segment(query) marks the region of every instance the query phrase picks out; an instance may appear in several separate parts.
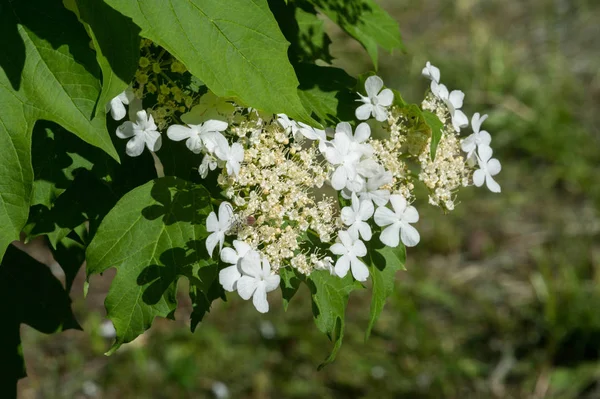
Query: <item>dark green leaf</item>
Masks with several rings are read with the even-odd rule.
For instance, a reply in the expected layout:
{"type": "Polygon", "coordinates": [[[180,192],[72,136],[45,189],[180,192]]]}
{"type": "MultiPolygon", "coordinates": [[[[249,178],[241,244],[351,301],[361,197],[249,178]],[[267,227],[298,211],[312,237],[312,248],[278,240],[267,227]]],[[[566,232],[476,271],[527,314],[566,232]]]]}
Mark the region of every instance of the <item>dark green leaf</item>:
{"type": "Polygon", "coordinates": [[[104,1],[92,0],[76,0],[80,17],[85,23],[96,50],[96,57],[102,71],[102,91],[98,103],[100,107],[104,107],[113,98],[123,91],[130,83],[138,66],[138,61],[140,54],[140,39],[139,34],[140,30],[131,19],[124,16],[107,5],[104,1]]]}
{"type": "Polygon", "coordinates": [[[370,264],[369,268],[372,281],[372,295],[369,322],[364,339],[368,339],[375,323],[382,311],[387,299],[393,292],[395,284],[395,273],[400,270],[405,270],[404,266],[406,258],[406,249],[401,242],[397,248],[386,247],[375,238],[368,243],[368,249],[370,264]]]}
{"type": "Polygon", "coordinates": [[[287,114],[291,117],[308,123],[312,120],[300,101],[297,91],[298,81],[287,57],[288,43],[281,32],[265,0],[230,0],[225,2],[221,0],[149,0],[142,2],[131,0],[106,0],[108,4],[134,21],[142,30],[141,35],[152,40],[166,49],[185,65],[190,72],[199,78],[219,97],[235,97],[240,102],[267,112],[287,114]]]}
{"type": "Polygon", "coordinates": [[[352,278],[351,273],[348,273],[343,279],[324,271],[315,271],[305,280],[310,290],[313,304],[313,314],[315,322],[320,331],[327,334],[330,340],[335,343],[331,353],[319,367],[320,369],[332,362],[335,358],[342,344],[345,324],[345,312],[350,292],[353,290],[362,286],[352,278]]]}
{"type": "Polygon", "coordinates": [[[88,277],[112,267],[118,269],[105,302],[109,318],[113,321],[117,332],[116,341],[110,351],[116,350],[121,344],[129,342],[148,329],[155,317],[172,317],[176,306],[176,284],[181,275],[189,279],[196,300],[199,294],[196,288],[206,294],[217,275],[217,263],[208,256],[204,242],[206,236],[205,221],[212,208],[209,194],[204,187],[171,177],[166,177],[155,180],[133,190],[124,196],[105,218],[86,252],[88,277]]]}
{"type": "Polygon", "coordinates": [[[288,305],[292,298],[296,293],[299,288],[301,281],[297,274],[296,269],[290,267],[287,267],[279,269],[281,280],[280,284],[282,292],[282,298],[283,302],[284,310],[287,311],[288,305]]]}
{"type": "Polygon", "coordinates": [[[0,331],[0,358],[2,362],[4,378],[0,379],[10,384],[10,380],[16,380],[25,376],[25,369],[23,361],[19,330],[21,322],[27,324],[39,331],[48,334],[68,329],[80,329],[79,325],[75,319],[71,310],[71,300],[59,281],[54,277],[48,267],[38,262],[20,250],[11,245],[8,248],[0,266],[0,300],[4,305],[2,327],[0,331]]]}

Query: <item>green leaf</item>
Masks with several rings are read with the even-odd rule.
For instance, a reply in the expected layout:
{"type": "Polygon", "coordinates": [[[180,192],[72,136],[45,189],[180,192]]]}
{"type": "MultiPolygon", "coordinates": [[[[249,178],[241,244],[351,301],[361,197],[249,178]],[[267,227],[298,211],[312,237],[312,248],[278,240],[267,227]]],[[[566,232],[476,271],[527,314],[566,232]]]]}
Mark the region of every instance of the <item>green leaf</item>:
{"type": "Polygon", "coordinates": [[[386,247],[375,238],[368,243],[368,250],[370,263],[369,268],[372,281],[372,294],[369,323],[365,335],[365,340],[369,338],[372,329],[383,309],[387,298],[393,293],[395,285],[395,273],[400,270],[405,270],[406,251],[405,247],[401,242],[397,248],[386,247]]]}
{"type": "Polygon", "coordinates": [[[286,312],[288,307],[289,303],[298,290],[301,282],[301,277],[297,275],[296,269],[289,267],[279,268],[279,274],[281,279],[280,284],[282,292],[282,297],[284,309],[286,312]]]}
{"type": "Polygon", "coordinates": [[[2,316],[3,320],[0,332],[0,357],[3,367],[3,380],[18,380],[26,375],[23,361],[19,330],[22,323],[27,324],[39,331],[48,334],[68,329],[81,329],[74,317],[71,308],[71,301],[68,294],[46,265],[40,263],[12,245],[7,250],[0,266],[0,303],[5,304],[2,316]]]}
{"type": "Polygon", "coordinates": [[[297,39],[296,47],[298,47],[300,55],[300,61],[309,62],[313,62],[317,60],[321,60],[328,63],[332,62],[332,57],[329,51],[329,47],[331,40],[325,31],[324,25],[324,21],[317,16],[315,10],[307,4],[300,4],[295,10],[295,20],[298,26],[297,39]]]}
{"type": "Polygon", "coordinates": [[[353,290],[362,286],[352,278],[351,273],[348,273],[343,279],[323,271],[315,271],[305,280],[310,290],[313,304],[313,314],[315,322],[319,330],[326,334],[333,343],[334,341],[334,347],[329,355],[319,367],[321,369],[334,360],[342,344],[345,325],[345,312],[350,292],[353,290]]]}
{"type": "Polygon", "coordinates": [[[104,1],[92,0],[76,0],[80,18],[84,23],[96,50],[96,57],[102,71],[102,91],[98,103],[99,107],[103,107],[113,98],[122,92],[130,83],[138,66],[138,61],[140,54],[140,30],[131,19],[124,16],[107,5],[104,1]]]}
{"type": "Polygon", "coordinates": [[[434,160],[436,155],[437,147],[441,138],[442,134],[443,124],[440,120],[436,115],[429,111],[423,111],[422,114],[425,122],[431,131],[431,142],[430,151],[431,159],[434,160]]]}
{"type": "Polygon", "coordinates": [[[313,112],[313,117],[326,126],[336,125],[340,121],[355,119],[354,113],[357,106],[356,100],[359,96],[350,89],[356,86],[356,80],[350,76],[342,69],[330,67],[323,67],[311,64],[301,64],[296,66],[296,71],[301,82],[299,92],[300,98],[306,108],[313,112]]]}
{"type": "Polygon", "coordinates": [[[39,119],[51,120],[61,124],[89,143],[101,148],[116,159],[117,155],[106,129],[104,116],[91,120],[99,93],[98,71],[93,52],[89,47],[84,30],[73,14],[64,8],[60,2],[49,2],[38,0],[23,2],[10,2],[3,0],[0,4],[0,35],[3,39],[3,55],[0,60],[0,145],[4,150],[0,162],[0,223],[3,227],[0,232],[0,257],[11,241],[19,238],[19,233],[27,221],[32,189],[33,172],[31,164],[31,139],[33,124],[39,119]]]}
{"type": "Polygon", "coordinates": [[[376,70],[378,67],[378,48],[379,46],[390,52],[396,49],[404,50],[399,28],[398,23],[384,10],[372,0],[355,0],[351,1],[343,0],[307,0],[311,3],[341,27],[346,32],[361,43],[367,51],[373,63],[376,70]]]}
{"type": "Polygon", "coordinates": [[[265,0],[202,0],[149,0],[142,2],[134,0],[105,0],[109,5],[132,19],[142,30],[141,35],[152,40],[166,49],[185,65],[189,71],[200,79],[219,97],[234,97],[244,104],[271,113],[285,113],[294,118],[309,123],[313,121],[302,105],[297,93],[298,81],[287,57],[288,43],[281,32],[265,0]]]}
{"type": "Polygon", "coordinates": [[[101,273],[112,266],[118,269],[105,301],[108,316],[114,323],[117,333],[116,341],[109,352],[116,350],[121,344],[129,342],[148,329],[156,316],[172,318],[176,305],[176,284],[181,275],[189,279],[190,285],[205,293],[218,272],[217,265],[207,254],[204,241],[206,236],[205,221],[212,208],[209,194],[205,188],[173,177],[165,177],[150,182],[127,193],[106,216],[86,252],[88,279],[92,274],[101,273]]]}

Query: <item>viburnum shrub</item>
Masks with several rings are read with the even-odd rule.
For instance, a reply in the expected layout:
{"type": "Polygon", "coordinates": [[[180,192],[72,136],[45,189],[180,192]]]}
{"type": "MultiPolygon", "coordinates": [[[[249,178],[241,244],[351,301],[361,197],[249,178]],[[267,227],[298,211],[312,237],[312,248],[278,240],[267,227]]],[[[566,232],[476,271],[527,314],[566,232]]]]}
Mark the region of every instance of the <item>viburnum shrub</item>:
{"type": "Polygon", "coordinates": [[[68,294],[47,269],[9,244],[43,235],[64,272],[68,291],[79,268],[85,261],[88,278],[114,267],[117,271],[104,303],[117,334],[110,353],[148,329],[156,316],[173,318],[179,277],[187,278],[193,309],[190,326],[193,332],[214,301],[238,295],[263,314],[281,296],[285,308],[302,283],[310,289],[315,323],[335,344],[324,364],[333,360],[343,341],[345,308],[351,291],[370,285],[372,296],[367,337],[393,288],[395,272],[404,268],[405,248],[419,244],[419,209],[428,203],[445,211],[453,210],[459,188],[474,185],[501,192],[494,178],[501,166],[492,156],[491,136],[480,127],[487,116],[476,113],[471,119],[472,135],[465,134],[470,121],[462,110],[464,93],[442,85],[440,70],[427,61],[421,74],[432,82],[421,103],[410,104],[372,72],[356,78],[332,66],[322,19],[328,17],[364,46],[377,69],[378,48],[403,49],[397,23],[372,0],[106,0],[24,1],[0,0],[0,24],[5,50],[0,58],[0,139],[3,150],[0,159],[0,242],[3,258],[0,270],[0,295],[16,306],[5,315],[1,355],[20,378],[23,374],[18,328],[23,321],[46,333],[78,326],[71,313],[68,294]],[[414,186],[424,185],[429,198],[418,198],[414,186]]]}

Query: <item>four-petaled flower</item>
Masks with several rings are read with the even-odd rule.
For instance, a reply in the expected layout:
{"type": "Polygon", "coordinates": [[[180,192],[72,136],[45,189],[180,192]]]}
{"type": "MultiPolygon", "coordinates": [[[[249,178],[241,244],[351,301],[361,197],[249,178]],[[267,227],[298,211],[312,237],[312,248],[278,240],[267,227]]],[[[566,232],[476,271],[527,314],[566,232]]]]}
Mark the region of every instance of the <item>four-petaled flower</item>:
{"type": "Polygon", "coordinates": [[[118,127],[116,133],[118,137],[124,139],[131,138],[126,145],[126,154],[133,157],[140,155],[143,151],[145,145],[151,151],[156,152],[161,148],[162,142],[162,138],[160,132],[157,131],[157,127],[152,116],[147,114],[145,110],[137,111],[136,118],[136,122],[127,121],[118,127]]]}
{"type": "Polygon", "coordinates": [[[432,93],[446,104],[451,116],[454,129],[459,133],[461,128],[468,126],[468,119],[462,110],[459,109],[463,106],[464,94],[461,90],[454,90],[450,93],[445,85],[432,81],[431,86],[432,93]]]}
{"type": "Polygon", "coordinates": [[[371,155],[372,151],[372,148],[367,142],[371,134],[370,126],[364,122],[359,124],[356,128],[353,134],[351,125],[347,122],[339,122],[336,127],[335,133],[343,133],[349,138],[350,142],[350,149],[353,151],[357,151],[365,155],[371,155]]]}
{"type": "Polygon", "coordinates": [[[354,278],[358,281],[366,281],[369,275],[368,267],[358,258],[367,255],[367,249],[363,242],[354,234],[347,231],[340,231],[338,235],[340,242],[334,244],[330,247],[330,251],[336,255],[340,255],[335,265],[334,270],[337,276],[341,277],[345,277],[350,268],[354,278]]]}
{"type": "Polygon", "coordinates": [[[501,171],[501,164],[496,158],[492,158],[493,150],[488,146],[480,146],[478,149],[478,154],[477,158],[480,169],[476,170],[473,175],[473,181],[475,186],[479,187],[483,185],[484,181],[490,191],[497,193],[501,193],[501,186],[492,178],[501,171]]]}
{"type": "Polygon", "coordinates": [[[374,212],[374,207],[372,202],[368,200],[361,201],[356,195],[355,193],[352,193],[351,206],[345,207],[341,210],[341,221],[347,226],[349,226],[348,231],[352,234],[362,237],[363,240],[368,241],[371,239],[372,234],[370,226],[366,221],[371,218],[374,212]]]}
{"type": "Polygon", "coordinates": [[[254,306],[259,312],[264,313],[268,312],[269,306],[267,299],[267,293],[273,291],[279,286],[280,280],[280,276],[271,272],[270,264],[266,258],[261,259],[259,252],[251,250],[241,259],[240,266],[242,275],[237,282],[237,289],[238,293],[245,301],[252,297],[254,306]]]}
{"type": "Polygon", "coordinates": [[[219,214],[218,219],[215,212],[211,212],[208,217],[206,223],[207,231],[211,233],[206,240],[206,248],[211,258],[214,249],[218,242],[219,245],[219,251],[222,249],[225,237],[225,235],[231,227],[233,220],[233,207],[227,202],[222,202],[219,207],[218,214],[219,214]]]}
{"type": "Polygon", "coordinates": [[[417,210],[413,206],[409,206],[405,198],[401,195],[396,194],[390,196],[390,202],[394,211],[386,207],[380,207],[375,211],[374,218],[376,224],[381,227],[389,226],[382,231],[380,238],[381,242],[386,245],[392,247],[398,247],[400,238],[406,246],[411,247],[417,245],[420,240],[420,236],[418,232],[410,223],[416,223],[419,219],[419,215],[417,210]]]}
{"type": "Polygon", "coordinates": [[[219,281],[225,290],[231,292],[237,290],[237,282],[242,276],[241,261],[246,254],[252,250],[250,245],[242,241],[234,240],[233,245],[234,248],[227,247],[222,250],[220,255],[222,261],[230,265],[230,266],[223,269],[219,272],[219,281]]]}
{"type": "Polygon", "coordinates": [[[135,97],[133,90],[131,88],[127,88],[127,89],[112,99],[106,107],[107,112],[110,110],[111,115],[114,120],[118,121],[122,119],[127,115],[127,111],[124,105],[129,105],[133,101],[135,97]]]}
{"type": "Polygon", "coordinates": [[[367,120],[372,115],[378,121],[382,122],[386,120],[388,113],[387,108],[392,104],[394,96],[392,90],[388,89],[381,90],[383,87],[383,80],[377,76],[370,76],[365,83],[365,88],[367,96],[358,93],[361,98],[356,100],[365,103],[356,109],[355,114],[358,120],[367,120]]]}
{"type": "Polygon", "coordinates": [[[471,126],[474,132],[469,136],[461,141],[461,147],[463,151],[467,153],[467,159],[472,158],[475,153],[476,149],[481,146],[489,146],[491,142],[491,136],[486,130],[480,131],[482,123],[487,119],[488,115],[484,115],[480,117],[480,113],[475,113],[472,118],[471,122],[471,126]]]}
{"type": "Polygon", "coordinates": [[[234,143],[230,146],[226,139],[223,137],[216,137],[216,143],[217,145],[214,151],[217,158],[225,163],[226,169],[228,174],[238,176],[242,162],[244,158],[244,151],[243,146],[239,143],[234,143]]]}
{"type": "Polygon", "coordinates": [[[439,83],[440,79],[440,70],[429,62],[428,60],[425,67],[422,70],[422,75],[427,78],[434,82],[439,83]]]}
{"type": "Polygon", "coordinates": [[[211,152],[211,142],[214,138],[214,133],[217,133],[222,136],[219,132],[226,130],[228,126],[227,122],[216,120],[209,120],[205,122],[197,125],[188,124],[188,126],[178,125],[173,125],[168,128],[167,135],[171,140],[178,141],[186,139],[186,144],[187,148],[198,155],[204,148],[211,152]]]}
{"type": "Polygon", "coordinates": [[[331,184],[333,188],[339,191],[346,187],[348,181],[352,181],[356,178],[357,172],[357,165],[362,155],[361,152],[352,149],[352,143],[349,137],[344,133],[336,133],[334,139],[330,143],[331,145],[326,148],[324,154],[325,157],[332,165],[337,166],[331,177],[331,184]]]}

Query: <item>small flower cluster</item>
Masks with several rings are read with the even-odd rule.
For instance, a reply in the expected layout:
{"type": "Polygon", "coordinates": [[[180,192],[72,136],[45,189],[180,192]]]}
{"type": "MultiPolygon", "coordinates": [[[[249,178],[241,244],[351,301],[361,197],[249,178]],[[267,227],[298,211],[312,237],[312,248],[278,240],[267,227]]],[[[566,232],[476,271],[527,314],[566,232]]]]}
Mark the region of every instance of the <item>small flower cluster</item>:
{"type": "MultiPolygon", "coordinates": [[[[466,115],[461,111],[464,95],[461,91],[449,91],[440,81],[440,70],[428,63],[422,73],[431,80],[431,90],[417,111],[395,103],[393,91],[385,88],[380,77],[372,76],[365,80],[365,95],[358,93],[361,104],[356,110],[357,120],[364,121],[374,117],[390,134],[381,140],[371,137],[371,126],[363,121],[354,128],[347,122],[341,122],[333,129],[324,130],[295,121],[283,114],[269,115],[219,99],[209,92],[192,111],[180,117],[188,124],[171,124],[166,131],[167,138],[176,141],[184,141],[187,148],[200,157],[199,174],[204,179],[211,173],[218,173],[217,182],[227,199],[207,219],[206,249],[211,257],[218,250],[221,261],[228,266],[221,270],[219,280],[226,291],[237,291],[244,300],[252,298],[257,311],[268,312],[267,293],[276,289],[280,282],[279,274],[283,268],[292,268],[303,275],[322,270],[340,277],[350,274],[358,281],[366,281],[370,271],[362,259],[368,252],[369,242],[375,239],[390,247],[418,245],[421,236],[413,225],[419,221],[419,213],[411,203],[414,199],[414,178],[408,160],[414,159],[421,167],[417,177],[430,189],[429,202],[448,210],[453,210],[455,192],[461,186],[486,184],[491,191],[500,192],[500,187],[491,177],[500,171],[499,161],[491,159],[490,134],[479,129],[486,117],[475,114],[472,119],[473,134],[461,140],[458,133],[469,125],[466,115]],[[427,110],[439,118],[443,126],[434,159],[430,155],[432,131],[415,125],[414,112],[421,115],[427,110]],[[227,237],[234,237],[229,245],[227,237]]],[[[117,129],[118,137],[131,139],[127,144],[127,154],[138,156],[146,145],[153,152],[160,148],[161,136],[152,116],[140,109],[134,121],[126,122],[117,129]]],[[[125,92],[110,103],[114,112],[124,116],[124,106],[131,102],[131,92],[125,92]]]]}

